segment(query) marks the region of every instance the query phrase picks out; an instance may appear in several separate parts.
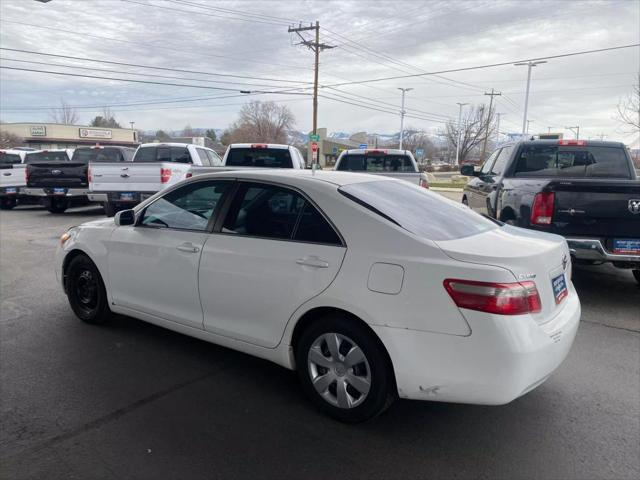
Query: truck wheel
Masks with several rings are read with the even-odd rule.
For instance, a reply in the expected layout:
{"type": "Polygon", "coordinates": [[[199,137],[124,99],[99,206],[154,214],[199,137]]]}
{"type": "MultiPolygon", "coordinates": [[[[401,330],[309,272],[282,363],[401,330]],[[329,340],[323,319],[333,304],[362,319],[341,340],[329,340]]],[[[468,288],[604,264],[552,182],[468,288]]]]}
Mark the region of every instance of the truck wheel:
{"type": "Polygon", "coordinates": [[[358,423],[379,415],[392,403],[396,397],[392,370],[383,347],[371,333],[350,319],[338,314],[324,316],[321,321],[313,323],[302,333],[296,348],[296,360],[299,377],[304,391],[319,409],[337,420],[347,423],[358,423]]]}
{"type": "Polygon", "coordinates": [[[108,305],[105,286],[98,270],[94,263],[86,255],[79,255],[72,259],[66,271],[66,287],[68,299],[71,307],[78,318],[85,322],[93,324],[102,324],[109,320],[111,313],[108,305]]]}
{"type": "Polygon", "coordinates": [[[14,208],[17,204],[17,200],[14,198],[3,198],[1,199],[0,200],[0,209],[3,210],[9,210],[14,208]]]}
{"type": "Polygon", "coordinates": [[[638,269],[634,269],[636,270],[632,270],[633,275],[638,283],[640,284],[640,270],[638,269]]]}
{"type": "Polygon", "coordinates": [[[113,217],[118,211],[118,209],[115,204],[114,204],[110,202],[106,202],[103,204],[105,215],[108,217],[113,217]]]}
{"type": "Polygon", "coordinates": [[[463,196],[462,201],[462,203],[466,206],[468,206],[468,200],[466,196],[463,196]]]}
{"type": "Polygon", "coordinates": [[[68,201],[63,199],[52,199],[47,202],[46,206],[47,210],[51,213],[63,213],[68,207],[68,201]]]}

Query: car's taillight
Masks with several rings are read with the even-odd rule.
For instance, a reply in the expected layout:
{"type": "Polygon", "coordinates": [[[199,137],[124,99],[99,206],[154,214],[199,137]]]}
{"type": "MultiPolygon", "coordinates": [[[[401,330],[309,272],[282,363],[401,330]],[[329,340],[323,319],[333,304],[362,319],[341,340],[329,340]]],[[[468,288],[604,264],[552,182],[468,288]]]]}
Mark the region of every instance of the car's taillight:
{"type": "Polygon", "coordinates": [[[264,148],[268,148],[268,144],[253,144],[252,143],[251,148],[260,148],[260,149],[264,148]]]}
{"type": "Polygon", "coordinates": [[[554,207],[555,196],[553,192],[541,192],[536,194],[532,205],[530,219],[530,223],[536,225],[550,225],[552,222],[554,207]]]}
{"type": "Polygon", "coordinates": [[[427,189],[429,188],[429,184],[427,180],[428,179],[421,178],[419,184],[420,187],[427,188],[427,189]]]}
{"type": "Polygon", "coordinates": [[[161,168],[161,172],[160,170],[161,176],[161,183],[166,183],[170,180],[171,174],[172,173],[170,168],[161,168]]]}
{"type": "Polygon", "coordinates": [[[28,182],[29,175],[28,168],[26,165],[24,170],[25,174],[25,182],[28,182]]]}
{"type": "Polygon", "coordinates": [[[557,145],[566,146],[585,146],[587,145],[587,141],[583,140],[559,140],[557,145]]]}
{"type": "Polygon", "coordinates": [[[528,313],[536,313],[541,311],[541,300],[534,281],[527,281],[511,283],[495,283],[453,279],[448,279],[443,282],[445,288],[458,307],[473,310],[502,315],[516,315],[528,313]]]}

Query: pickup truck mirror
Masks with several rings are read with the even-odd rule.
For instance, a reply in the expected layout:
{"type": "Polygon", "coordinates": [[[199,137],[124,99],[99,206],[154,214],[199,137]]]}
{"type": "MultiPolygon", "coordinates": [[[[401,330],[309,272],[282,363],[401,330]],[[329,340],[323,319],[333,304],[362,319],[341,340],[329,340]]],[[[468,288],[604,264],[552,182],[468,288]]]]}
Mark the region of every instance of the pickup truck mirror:
{"type": "Polygon", "coordinates": [[[460,173],[463,175],[472,177],[477,175],[476,174],[475,169],[473,165],[462,165],[460,169],[460,173]]]}
{"type": "Polygon", "coordinates": [[[125,210],[116,213],[114,218],[115,224],[118,226],[133,225],[135,222],[135,213],[133,209],[125,210]]]}

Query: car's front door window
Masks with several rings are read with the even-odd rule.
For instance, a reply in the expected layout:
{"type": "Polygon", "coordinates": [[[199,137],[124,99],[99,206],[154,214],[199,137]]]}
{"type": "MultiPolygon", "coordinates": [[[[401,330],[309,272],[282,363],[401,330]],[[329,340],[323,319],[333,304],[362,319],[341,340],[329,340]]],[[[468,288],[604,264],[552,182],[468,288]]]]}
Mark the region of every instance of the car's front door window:
{"type": "Polygon", "coordinates": [[[145,209],[140,224],[147,227],[180,229],[181,230],[206,231],[215,210],[231,183],[230,181],[205,181],[191,183],[168,193],[155,201],[145,209]]]}

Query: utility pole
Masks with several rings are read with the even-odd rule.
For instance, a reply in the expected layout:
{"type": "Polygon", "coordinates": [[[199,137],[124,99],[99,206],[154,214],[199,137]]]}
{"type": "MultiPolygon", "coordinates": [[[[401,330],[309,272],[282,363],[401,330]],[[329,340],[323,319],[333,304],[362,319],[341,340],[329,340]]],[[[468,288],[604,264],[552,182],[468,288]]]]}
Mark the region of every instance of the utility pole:
{"type": "Polygon", "coordinates": [[[579,126],[575,126],[571,127],[566,126],[565,129],[572,131],[575,135],[575,139],[578,140],[579,138],[579,134],[580,128],[579,126]]]}
{"type": "Polygon", "coordinates": [[[528,70],[526,92],[525,98],[524,113],[522,131],[523,135],[526,134],[527,120],[528,105],[530,88],[531,76],[531,72],[532,68],[540,64],[547,63],[546,61],[542,60],[540,61],[534,61],[515,63],[514,66],[528,66],[528,70]]]}
{"type": "Polygon", "coordinates": [[[490,101],[489,110],[487,116],[485,131],[485,137],[483,142],[483,146],[481,156],[481,160],[484,160],[489,133],[489,128],[491,120],[492,114],[493,96],[501,96],[501,92],[494,93],[493,87],[490,93],[485,92],[484,95],[490,96],[490,101]]]}
{"type": "Polygon", "coordinates": [[[400,126],[399,149],[402,150],[403,144],[404,121],[404,117],[406,113],[404,106],[405,106],[405,96],[406,92],[413,90],[413,88],[401,88],[397,88],[402,91],[402,96],[400,116],[401,116],[400,126]]]}
{"type": "Polygon", "coordinates": [[[549,126],[547,127],[548,129],[548,133],[552,132],[551,131],[551,128],[553,127],[549,126]]]}
{"type": "Polygon", "coordinates": [[[458,166],[459,164],[459,157],[460,147],[462,124],[462,112],[463,106],[468,105],[468,103],[464,103],[456,102],[459,107],[458,128],[458,132],[456,146],[456,161],[455,165],[458,166]]]}
{"type": "Polygon", "coordinates": [[[288,27],[288,33],[295,33],[300,37],[301,41],[299,44],[304,45],[315,53],[315,58],[313,100],[313,119],[312,123],[313,127],[313,135],[317,134],[318,89],[319,67],[319,60],[320,52],[326,49],[331,49],[336,47],[334,46],[320,43],[320,28],[319,21],[316,21],[314,26],[313,24],[304,28],[300,23],[298,27],[288,27]],[[313,41],[308,40],[299,33],[303,31],[309,31],[314,29],[315,33],[315,40],[313,41]]]}

